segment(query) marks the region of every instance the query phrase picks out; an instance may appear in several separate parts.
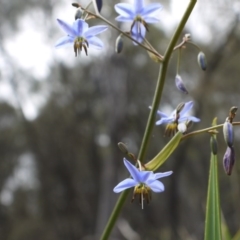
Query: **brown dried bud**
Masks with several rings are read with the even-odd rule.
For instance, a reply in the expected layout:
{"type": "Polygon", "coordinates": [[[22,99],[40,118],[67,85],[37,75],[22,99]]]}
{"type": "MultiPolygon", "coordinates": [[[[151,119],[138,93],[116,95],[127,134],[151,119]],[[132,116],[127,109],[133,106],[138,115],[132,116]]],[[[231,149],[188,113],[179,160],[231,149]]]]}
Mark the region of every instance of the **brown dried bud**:
{"type": "Polygon", "coordinates": [[[125,154],[127,155],[129,153],[127,147],[124,143],[120,142],[118,144],[119,149],[125,154]]]}

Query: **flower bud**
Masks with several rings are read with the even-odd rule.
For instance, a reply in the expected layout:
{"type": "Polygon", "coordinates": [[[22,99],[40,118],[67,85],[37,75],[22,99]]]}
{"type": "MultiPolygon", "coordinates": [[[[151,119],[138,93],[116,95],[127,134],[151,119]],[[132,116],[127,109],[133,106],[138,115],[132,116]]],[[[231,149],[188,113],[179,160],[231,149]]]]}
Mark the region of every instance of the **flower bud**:
{"type": "Polygon", "coordinates": [[[229,175],[231,175],[232,170],[235,160],[235,152],[233,147],[227,147],[227,149],[224,155],[223,160],[223,165],[225,172],[229,175]]]}
{"type": "Polygon", "coordinates": [[[212,153],[215,155],[217,155],[218,149],[217,141],[215,137],[213,136],[211,136],[210,142],[212,153]]]}
{"type": "Polygon", "coordinates": [[[121,53],[123,48],[123,38],[121,33],[117,38],[115,44],[115,52],[117,53],[121,53]]]}
{"type": "Polygon", "coordinates": [[[233,146],[234,138],[233,126],[232,125],[230,122],[226,121],[223,125],[223,131],[224,139],[228,146],[231,147],[233,146]]]}
{"type": "Polygon", "coordinates": [[[98,11],[100,12],[102,8],[102,0],[95,0],[95,1],[97,5],[98,11]]]}
{"type": "Polygon", "coordinates": [[[83,11],[82,12],[81,8],[77,8],[77,10],[75,14],[75,20],[80,19],[81,19],[83,11]]]}
{"type": "Polygon", "coordinates": [[[198,61],[198,65],[199,65],[201,69],[205,71],[207,68],[207,61],[204,53],[203,52],[199,52],[197,59],[198,61]]]}
{"type": "Polygon", "coordinates": [[[125,144],[121,142],[119,142],[118,145],[119,149],[125,154],[128,154],[128,150],[125,144]]]}
{"type": "Polygon", "coordinates": [[[188,92],[183,83],[181,76],[177,74],[175,78],[175,83],[177,88],[181,91],[186,94],[188,94],[188,92]]]}

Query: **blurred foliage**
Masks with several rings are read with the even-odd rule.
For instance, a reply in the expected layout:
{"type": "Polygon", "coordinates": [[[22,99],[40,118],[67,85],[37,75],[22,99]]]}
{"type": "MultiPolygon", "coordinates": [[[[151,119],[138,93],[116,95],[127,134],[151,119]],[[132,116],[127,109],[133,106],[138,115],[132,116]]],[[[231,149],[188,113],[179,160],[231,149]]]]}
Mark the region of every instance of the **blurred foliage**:
{"type": "MultiPolygon", "coordinates": [[[[97,239],[103,229],[118,196],[112,192],[113,187],[128,175],[122,161],[123,156],[117,146],[118,142],[123,141],[133,153],[137,155],[149,111],[158,73],[158,64],[151,61],[146,53],[125,39],[123,52],[119,55],[114,53],[114,43],[118,34],[111,30],[109,37],[108,53],[92,59],[89,63],[83,62],[86,58],[78,59],[73,67],[57,61],[51,67],[50,75],[39,83],[29,73],[17,68],[13,60],[8,55],[1,42],[1,52],[11,68],[12,73],[10,81],[20,105],[14,107],[5,101],[0,103],[0,236],[4,240],[67,240],[86,240],[97,239]],[[25,80],[35,94],[48,95],[46,103],[39,111],[38,117],[31,121],[25,118],[21,109],[22,99],[18,94],[18,86],[21,79],[25,80]],[[29,187],[20,183],[11,188],[11,180],[19,169],[20,158],[29,152],[35,167],[35,179],[28,178],[29,187]],[[4,200],[10,194],[11,198],[4,200]]],[[[142,211],[137,203],[130,204],[130,195],[111,239],[149,239],[153,240],[184,239],[199,240],[203,239],[210,150],[208,133],[183,141],[176,151],[159,171],[173,170],[174,174],[169,179],[163,180],[166,187],[165,193],[153,195],[153,201],[142,211]]],[[[208,45],[202,47],[208,61],[208,69],[203,73],[197,64],[198,51],[190,45],[182,52],[181,75],[190,93],[184,96],[175,89],[176,62],[177,54],[173,54],[160,107],[173,109],[180,102],[194,100],[195,115],[203,120],[192,129],[198,129],[209,126],[213,117],[218,117],[219,124],[224,121],[231,106],[238,105],[240,86],[238,82],[240,73],[239,22],[233,11],[227,10],[233,20],[224,31],[224,38],[215,39],[208,45]]],[[[240,212],[239,208],[240,190],[239,186],[240,166],[238,161],[239,149],[236,147],[236,161],[231,178],[226,176],[219,160],[220,193],[222,210],[231,235],[234,236],[239,227],[240,212]]],[[[20,17],[37,9],[42,9],[43,13],[50,17],[54,8],[58,3],[54,1],[21,1],[12,0],[3,2],[0,13],[2,40],[18,29],[18,21],[20,17]]],[[[146,160],[152,159],[170,139],[164,137],[164,127],[155,127],[146,160]]],[[[163,53],[169,39],[164,32],[151,25],[148,40],[163,53]],[[158,29],[158,39],[154,33],[158,29]]],[[[226,147],[220,130],[219,137],[219,149],[218,158],[222,159],[226,147]]],[[[238,135],[239,129],[235,127],[236,145],[240,142],[238,135]]],[[[102,14],[106,13],[106,1],[103,1],[102,14]]],[[[108,12],[110,20],[115,18],[115,13],[108,12]]],[[[216,2],[225,8],[227,1],[216,2]]],[[[75,57],[70,47],[68,58],[75,57]]],[[[207,8],[199,3],[203,12],[207,8]]]]}

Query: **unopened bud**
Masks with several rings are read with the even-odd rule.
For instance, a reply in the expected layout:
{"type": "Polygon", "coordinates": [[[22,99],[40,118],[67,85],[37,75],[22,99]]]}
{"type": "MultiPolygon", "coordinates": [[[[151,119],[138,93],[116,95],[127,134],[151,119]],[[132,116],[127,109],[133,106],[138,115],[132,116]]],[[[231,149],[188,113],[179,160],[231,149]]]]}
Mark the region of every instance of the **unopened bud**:
{"type": "Polygon", "coordinates": [[[197,59],[198,61],[198,65],[199,65],[201,69],[205,71],[207,68],[207,62],[205,54],[203,52],[199,52],[197,59]]]}
{"type": "Polygon", "coordinates": [[[82,8],[78,8],[75,14],[75,20],[80,19],[81,19],[83,12],[81,9],[82,8]]]}
{"type": "Polygon", "coordinates": [[[115,52],[117,53],[121,53],[123,48],[123,38],[121,33],[117,38],[115,44],[115,52]]]}
{"type": "Polygon", "coordinates": [[[177,74],[175,78],[175,83],[177,88],[181,91],[186,94],[188,94],[188,92],[183,83],[181,76],[177,74]]]}
{"type": "Polygon", "coordinates": [[[210,142],[212,153],[215,155],[217,155],[218,149],[217,141],[215,137],[213,136],[211,136],[210,142]]]}
{"type": "Polygon", "coordinates": [[[223,131],[224,139],[228,146],[231,147],[233,146],[234,138],[233,126],[232,125],[230,122],[226,121],[223,125],[223,131]]]}
{"type": "Polygon", "coordinates": [[[127,155],[128,154],[128,150],[125,144],[121,142],[119,142],[118,145],[119,149],[125,154],[127,155]]]}
{"type": "Polygon", "coordinates": [[[227,147],[227,149],[224,155],[223,160],[223,165],[225,172],[229,175],[231,175],[232,170],[235,160],[235,151],[233,147],[227,147]]]}

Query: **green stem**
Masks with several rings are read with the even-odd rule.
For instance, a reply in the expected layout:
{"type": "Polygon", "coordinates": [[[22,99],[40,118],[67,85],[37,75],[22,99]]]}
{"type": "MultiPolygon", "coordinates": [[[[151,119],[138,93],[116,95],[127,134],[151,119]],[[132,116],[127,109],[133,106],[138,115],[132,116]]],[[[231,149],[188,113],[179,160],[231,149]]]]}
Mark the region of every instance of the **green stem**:
{"type": "MultiPolygon", "coordinates": [[[[150,139],[151,134],[155,121],[155,116],[161,97],[164,85],[169,62],[171,54],[189,17],[197,1],[198,0],[191,0],[185,12],[181,21],[172,38],[166,51],[165,56],[162,63],[162,66],[160,67],[158,79],[154,97],[153,100],[152,108],[150,112],[147,124],[144,135],[139,153],[138,160],[142,161],[145,155],[147,148],[148,143],[150,139]]],[[[114,226],[121,209],[130,190],[125,190],[120,196],[113,210],[108,222],[100,239],[103,240],[107,240],[114,226]]]]}
{"type": "MultiPolygon", "coordinates": [[[[223,126],[223,124],[218,124],[220,125],[217,125],[207,128],[191,132],[191,133],[186,134],[182,137],[181,141],[193,136],[196,135],[206,132],[212,131],[218,128],[222,128],[223,126]]],[[[240,122],[233,122],[232,125],[240,125],[240,122]]]]}
{"type": "Polygon", "coordinates": [[[181,48],[179,48],[178,53],[177,66],[177,75],[179,75],[180,67],[181,51],[181,48]]]}
{"type": "Polygon", "coordinates": [[[151,110],[149,116],[147,124],[144,135],[139,153],[138,160],[143,161],[144,156],[145,156],[150,137],[151,137],[152,130],[155,123],[155,118],[159,103],[160,103],[161,98],[164,85],[170,57],[179,37],[195,5],[197,0],[191,0],[185,12],[181,21],[172,38],[164,56],[163,63],[162,61],[162,66],[160,67],[157,85],[154,96],[151,110]]]}

